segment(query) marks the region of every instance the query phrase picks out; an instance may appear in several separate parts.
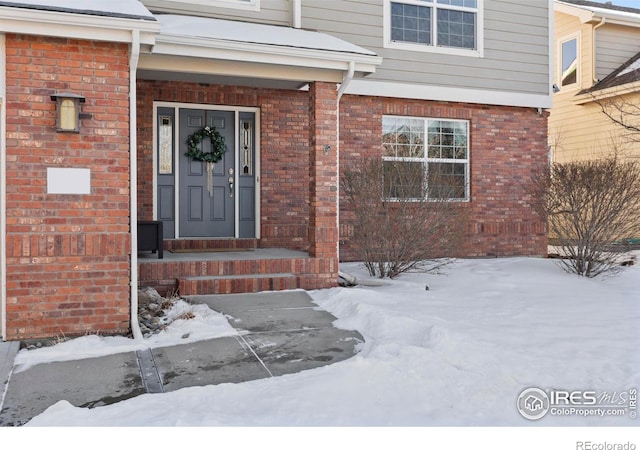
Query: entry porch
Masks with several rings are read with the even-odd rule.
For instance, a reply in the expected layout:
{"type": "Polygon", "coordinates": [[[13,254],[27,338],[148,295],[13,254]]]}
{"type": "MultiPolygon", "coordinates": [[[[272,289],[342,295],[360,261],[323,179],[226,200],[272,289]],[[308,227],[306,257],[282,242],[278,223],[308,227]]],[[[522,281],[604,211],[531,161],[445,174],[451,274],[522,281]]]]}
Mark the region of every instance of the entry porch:
{"type": "Polygon", "coordinates": [[[196,295],[240,293],[297,289],[312,289],[325,287],[337,283],[337,279],[328,279],[338,271],[337,259],[313,258],[306,252],[282,248],[257,248],[258,240],[252,239],[213,240],[164,240],[163,258],[159,259],[157,254],[149,251],[138,252],[138,278],[140,287],[152,286],[162,295],[175,293],[184,296],[196,295]]]}

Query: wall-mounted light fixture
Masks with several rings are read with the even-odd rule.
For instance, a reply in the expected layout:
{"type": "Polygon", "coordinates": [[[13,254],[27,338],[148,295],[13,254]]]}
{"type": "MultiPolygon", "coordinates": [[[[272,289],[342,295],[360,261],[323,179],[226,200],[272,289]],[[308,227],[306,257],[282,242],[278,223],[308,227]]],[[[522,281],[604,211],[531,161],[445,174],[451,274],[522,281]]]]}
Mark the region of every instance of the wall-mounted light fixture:
{"type": "Polygon", "coordinates": [[[78,133],[79,129],[80,111],[79,104],[85,102],[85,98],[79,95],[71,93],[58,93],[51,96],[51,100],[57,102],[57,116],[56,127],[58,132],[73,132],[78,133]]]}

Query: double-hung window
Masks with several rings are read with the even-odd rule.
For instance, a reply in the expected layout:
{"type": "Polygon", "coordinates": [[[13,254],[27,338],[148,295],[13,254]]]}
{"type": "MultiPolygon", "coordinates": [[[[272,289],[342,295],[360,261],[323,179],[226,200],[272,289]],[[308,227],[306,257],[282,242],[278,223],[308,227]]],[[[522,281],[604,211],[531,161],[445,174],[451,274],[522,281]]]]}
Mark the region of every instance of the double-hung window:
{"type": "Polygon", "coordinates": [[[396,116],[384,116],[382,126],[383,158],[385,197],[392,199],[426,199],[469,200],[469,122],[464,120],[423,118],[396,116]]]}
{"type": "Polygon", "coordinates": [[[407,49],[467,54],[473,53],[477,54],[481,51],[482,11],[482,0],[385,0],[387,16],[385,26],[386,42],[387,46],[407,49]]]}

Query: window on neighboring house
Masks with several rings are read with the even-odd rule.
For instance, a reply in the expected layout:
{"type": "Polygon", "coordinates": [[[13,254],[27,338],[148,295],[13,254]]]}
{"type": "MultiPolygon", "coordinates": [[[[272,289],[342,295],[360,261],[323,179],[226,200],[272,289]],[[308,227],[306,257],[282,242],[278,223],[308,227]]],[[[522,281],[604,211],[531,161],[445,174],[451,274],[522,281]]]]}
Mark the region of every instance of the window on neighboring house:
{"type": "Polygon", "coordinates": [[[482,0],[385,0],[388,4],[388,17],[387,21],[388,33],[388,40],[391,45],[398,44],[404,44],[418,48],[429,49],[479,51],[480,30],[479,19],[482,0]]]}
{"type": "Polygon", "coordinates": [[[560,73],[559,75],[561,87],[572,85],[578,82],[578,37],[573,37],[568,39],[560,41],[559,58],[560,56],[560,73]]]}
{"type": "Polygon", "coordinates": [[[389,198],[421,198],[463,200],[469,200],[469,121],[460,120],[421,118],[393,116],[383,116],[383,162],[385,177],[385,196],[389,198]]]}

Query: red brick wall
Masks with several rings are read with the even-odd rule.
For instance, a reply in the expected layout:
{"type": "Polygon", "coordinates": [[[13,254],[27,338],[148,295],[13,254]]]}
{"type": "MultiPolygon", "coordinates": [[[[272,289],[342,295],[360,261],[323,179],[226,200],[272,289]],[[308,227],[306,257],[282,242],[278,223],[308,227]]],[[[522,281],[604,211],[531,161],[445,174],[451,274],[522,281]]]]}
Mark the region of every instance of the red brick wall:
{"type": "MultiPolygon", "coordinates": [[[[523,183],[535,168],[547,163],[546,115],[539,115],[536,109],[453,103],[448,103],[353,96],[343,96],[341,103],[341,117],[340,154],[341,168],[352,167],[363,157],[381,158],[382,115],[391,115],[439,118],[465,119],[470,121],[470,164],[471,202],[459,205],[470,209],[471,222],[464,247],[464,256],[546,255],[546,226],[532,210],[523,183]]],[[[342,260],[354,259],[354,251],[349,242],[350,224],[349,211],[341,209],[341,244],[340,256],[342,260]]]]}
{"type": "Polygon", "coordinates": [[[55,39],[9,34],[6,38],[7,92],[6,106],[7,182],[7,339],[19,339],[82,334],[89,330],[104,333],[126,333],[129,328],[130,235],[129,230],[129,91],[128,46],[79,40],[55,39]],[[53,93],[66,91],[86,96],[86,102],[81,108],[82,113],[91,114],[91,118],[81,120],[80,133],[57,133],[55,126],[55,103],[49,98],[53,93]],[[46,189],[48,168],[88,168],[91,172],[91,193],[87,195],[50,195],[46,189]]]}
{"type": "Polygon", "coordinates": [[[153,216],[153,188],[152,184],[153,102],[158,101],[233,106],[260,107],[261,167],[261,247],[283,247],[301,250],[308,250],[307,232],[309,209],[309,109],[308,94],[304,92],[188,83],[139,80],[137,88],[138,134],[138,198],[139,218],[150,220],[153,216]]]}
{"type": "MultiPolygon", "coordinates": [[[[545,225],[532,211],[522,185],[532,168],[546,163],[546,116],[537,114],[536,109],[354,96],[345,95],[341,101],[340,163],[342,168],[352,165],[362,157],[381,157],[381,124],[383,115],[402,115],[422,117],[466,119],[470,121],[471,149],[470,155],[471,201],[460,206],[471,209],[472,220],[466,240],[464,256],[546,255],[545,225]]],[[[262,217],[262,246],[308,250],[307,232],[309,209],[309,148],[313,147],[309,139],[309,93],[289,91],[170,82],[138,81],[138,149],[139,209],[141,218],[152,218],[152,106],[154,100],[163,101],[257,107],[261,109],[262,217]]],[[[353,259],[353,250],[349,244],[349,212],[343,209],[340,213],[341,221],[340,238],[342,242],[340,255],[343,260],[353,259]]],[[[331,202],[331,192],[321,194],[318,200],[331,202]]],[[[315,227],[319,232],[324,227],[315,227]]]]}

